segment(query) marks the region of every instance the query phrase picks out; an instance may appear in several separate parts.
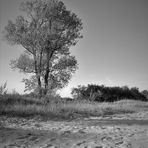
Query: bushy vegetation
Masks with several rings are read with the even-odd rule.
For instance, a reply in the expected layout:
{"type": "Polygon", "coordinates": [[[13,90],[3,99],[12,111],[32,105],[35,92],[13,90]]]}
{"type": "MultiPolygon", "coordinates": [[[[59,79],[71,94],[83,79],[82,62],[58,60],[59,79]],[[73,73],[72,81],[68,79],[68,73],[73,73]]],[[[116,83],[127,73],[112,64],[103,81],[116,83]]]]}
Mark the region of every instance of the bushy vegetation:
{"type": "Polygon", "coordinates": [[[81,86],[81,85],[76,88],[73,88],[72,93],[72,94],[75,99],[81,99],[93,101],[106,102],[114,102],[112,101],[122,100],[126,98],[135,100],[148,101],[147,97],[142,93],[140,92],[138,88],[135,87],[131,88],[126,87],[128,86],[120,87],[107,87],[103,85],[99,85],[89,84],[86,86],[81,86]]]}
{"type": "Polygon", "coordinates": [[[3,95],[7,93],[7,87],[6,89],[7,83],[6,81],[4,84],[0,86],[0,95],[3,95]]]}
{"type": "MultiPolygon", "coordinates": [[[[49,95],[47,96],[39,99],[37,95],[33,93],[22,95],[21,95],[15,91],[14,90],[11,94],[5,93],[1,93],[0,98],[0,115],[14,116],[23,117],[32,117],[39,116],[46,119],[71,119],[82,118],[92,116],[108,116],[116,114],[119,114],[132,113],[140,111],[148,110],[148,102],[143,102],[138,100],[144,100],[144,95],[137,90],[139,89],[133,88],[130,89],[126,87],[121,88],[117,87],[109,87],[93,85],[89,85],[86,87],[81,87],[73,89],[73,96],[75,92],[77,99],[67,98],[63,98],[58,95],[53,95],[55,96],[49,95]],[[132,98],[137,100],[130,100],[128,99],[133,99],[132,98]],[[115,102],[110,103],[112,102],[111,101],[117,101],[115,102]],[[127,99],[125,101],[125,98],[129,98],[127,99]],[[99,103],[96,101],[100,101],[99,103]],[[100,102],[103,101],[105,102],[100,102]]],[[[2,90],[6,90],[6,83],[5,86],[2,86],[2,90]]],[[[4,92],[6,91],[1,91],[4,92]]]]}
{"type": "Polygon", "coordinates": [[[21,95],[15,94],[17,95],[2,95],[0,98],[0,115],[14,116],[23,117],[34,117],[38,116],[45,119],[71,119],[82,118],[92,116],[108,116],[116,114],[121,114],[138,112],[140,110],[148,110],[148,103],[140,101],[125,100],[119,101],[113,103],[109,103],[105,102],[101,103],[94,102],[87,100],[72,100],[69,98],[59,98],[61,97],[55,98],[46,98],[42,99],[32,98],[21,95]]]}
{"type": "Polygon", "coordinates": [[[148,99],[148,90],[143,90],[141,93],[148,99]]]}

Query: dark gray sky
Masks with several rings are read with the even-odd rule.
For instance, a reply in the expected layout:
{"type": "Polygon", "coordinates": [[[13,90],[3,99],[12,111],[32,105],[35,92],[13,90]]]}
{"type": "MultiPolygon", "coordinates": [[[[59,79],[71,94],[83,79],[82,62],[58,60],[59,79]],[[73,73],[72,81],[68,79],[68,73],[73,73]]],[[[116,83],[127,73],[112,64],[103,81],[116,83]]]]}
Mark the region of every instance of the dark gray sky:
{"type": "MultiPolygon", "coordinates": [[[[68,9],[70,9],[77,14],[82,20],[84,27],[83,31],[82,31],[84,38],[80,40],[76,46],[71,48],[72,53],[76,56],[79,64],[79,69],[73,77],[69,84],[69,86],[63,90],[62,95],[68,95],[71,87],[77,86],[79,84],[89,84],[87,83],[103,84],[111,86],[122,86],[127,85],[131,87],[135,86],[141,88],[139,90],[148,89],[148,30],[148,0],[80,0],[63,0],[65,3],[68,9]]],[[[10,46],[5,42],[1,40],[0,47],[0,85],[6,81],[8,82],[8,87],[10,90],[14,88],[19,92],[23,92],[24,84],[20,81],[24,75],[17,72],[11,71],[9,64],[11,59],[18,57],[23,50],[20,46],[10,46]]],[[[0,12],[0,31],[2,32],[9,19],[14,20],[20,13],[19,9],[19,5],[22,0],[0,0],[0,12]]],[[[2,38],[2,33],[0,37],[2,38]]]]}

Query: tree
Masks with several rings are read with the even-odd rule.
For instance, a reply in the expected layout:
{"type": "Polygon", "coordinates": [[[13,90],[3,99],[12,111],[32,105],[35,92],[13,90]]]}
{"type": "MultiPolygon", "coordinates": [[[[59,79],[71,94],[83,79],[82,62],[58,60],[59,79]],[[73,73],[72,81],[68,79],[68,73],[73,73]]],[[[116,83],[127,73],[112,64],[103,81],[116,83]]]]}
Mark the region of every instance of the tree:
{"type": "Polygon", "coordinates": [[[143,90],[141,93],[148,99],[148,90],[143,90]]]}
{"type": "MultiPolygon", "coordinates": [[[[33,1],[22,2],[20,9],[27,14],[23,17],[24,16],[18,16],[15,22],[9,21],[7,26],[5,28],[5,38],[7,39],[8,43],[20,45],[24,47],[27,52],[27,56],[26,54],[21,55],[19,59],[12,62],[20,71],[33,74],[36,78],[40,97],[44,92],[45,96],[49,87],[49,81],[52,74],[51,70],[54,69],[53,63],[56,62],[57,57],[60,57],[63,64],[68,62],[64,61],[67,56],[72,59],[68,61],[75,61],[73,57],[70,56],[70,52],[69,50],[71,46],[75,45],[82,36],[80,32],[82,29],[82,24],[81,19],[79,19],[77,15],[66,9],[66,7],[63,2],[56,0],[37,0],[33,1]],[[42,81],[44,81],[44,91],[41,90],[43,86],[42,81]],[[20,61],[23,59],[25,61],[20,61]],[[24,69],[21,68],[24,67],[24,69]]],[[[59,71],[62,72],[62,70],[59,71]]]]}
{"type": "Polygon", "coordinates": [[[78,85],[78,87],[72,89],[71,93],[73,97],[73,98],[78,99],[83,99],[91,101],[94,101],[99,100],[102,95],[102,88],[105,86],[100,86],[93,84],[87,84],[89,85],[85,86],[78,85]]]}
{"type": "Polygon", "coordinates": [[[86,86],[78,85],[78,87],[74,88],[73,87],[71,93],[74,99],[83,99],[85,96],[87,87],[86,86]]]}

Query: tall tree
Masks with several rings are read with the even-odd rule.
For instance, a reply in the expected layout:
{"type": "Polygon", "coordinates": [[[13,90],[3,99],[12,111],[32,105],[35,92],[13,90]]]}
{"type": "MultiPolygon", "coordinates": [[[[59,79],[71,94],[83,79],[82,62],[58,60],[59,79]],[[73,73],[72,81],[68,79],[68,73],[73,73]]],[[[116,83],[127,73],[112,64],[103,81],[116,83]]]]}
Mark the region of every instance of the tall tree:
{"type": "Polygon", "coordinates": [[[42,95],[42,84],[41,77],[43,77],[44,85],[44,94],[46,94],[49,86],[49,77],[51,72],[52,66],[52,61],[58,57],[63,57],[70,56],[70,52],[69,50],[71,46],[75,45],[82,36],[80,32],[82,28],[82,23],[80,18],[74,13],[68,10],[62,1],[54,0],[36,0],[32,1],[28,1],[21,4],[21,10],[27,14],[24,16],[18,16],[15,22],[9,21],[7,26],[5,28],[5,37],[9,43],[13,44],[17,44],[23,46],[28,53],[29,53],[33,60],[28,59],[28,64],[24,71],[27,71],[31,73],[35,73],[36,78],[38,84],[39,94],[42,95]]]}

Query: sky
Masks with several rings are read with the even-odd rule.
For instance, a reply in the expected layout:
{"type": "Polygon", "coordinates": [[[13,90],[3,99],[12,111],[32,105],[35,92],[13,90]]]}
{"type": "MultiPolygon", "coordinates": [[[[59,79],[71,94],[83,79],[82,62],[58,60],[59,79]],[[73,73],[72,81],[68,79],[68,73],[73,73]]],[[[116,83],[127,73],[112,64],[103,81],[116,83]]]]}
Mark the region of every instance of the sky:
{"type": "MultiPolygon", "coordinates": [[[[76,46],[70,48],[72,54],[75,55],[79,65],[79,68],[73,76],[67,87],[66,87],[60,92],[62,96],[70,96],[71,88],[75,87],[79,85],[96,84],[110,86],[121,86],[138,87],[141,91],[147,89],[148,91],[148,0],[80,0],[63,0],[68,9],[77,14],[82,20],[83,24],[83,28],[82,32],[83,36],[83,39],[80,39],[76,46]]],[[[28,76],[13,70],[10,67],[10,60],[17,58],[24,50],[22,47],[17,45],[13,46],[4,41],[2,32],[7,24],[8,20],[15,20],[16,16],[20,15],[19,6],[23,0],[0,0],[0,85],[7,81],[7,87],[9,91],[14,89],[20,93],[23,93],[24,89],[24,84],[21,82],[23,78],[28,76]]]]}

